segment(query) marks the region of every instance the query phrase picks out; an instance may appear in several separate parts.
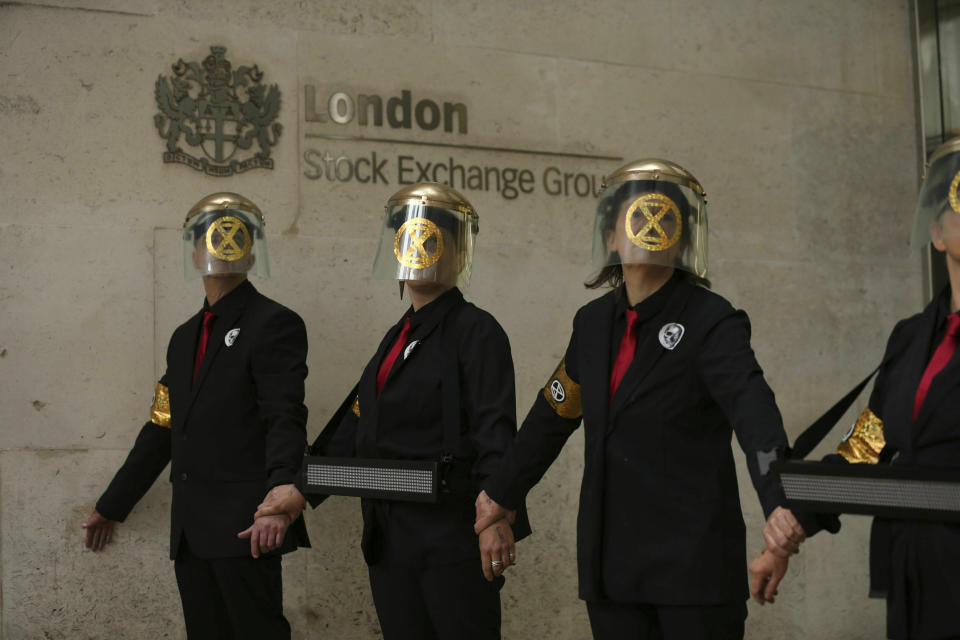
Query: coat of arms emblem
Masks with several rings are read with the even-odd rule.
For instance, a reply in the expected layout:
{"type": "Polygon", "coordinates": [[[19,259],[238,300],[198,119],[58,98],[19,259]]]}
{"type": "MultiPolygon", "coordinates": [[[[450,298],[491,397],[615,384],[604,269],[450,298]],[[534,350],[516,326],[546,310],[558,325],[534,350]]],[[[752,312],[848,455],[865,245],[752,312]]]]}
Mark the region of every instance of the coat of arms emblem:
{"type": "Polygon", "coordinates": [[[281,103],[279,86],[261,84],[263,74],[257,66],[240,66],[234,71],[230,61],[225,58],[226,47],[210,46],[211,52],[201,63],[179,60],[172,68],[175,75],[167,77],[160,74],[155,85],[155,96],[160,112],[153,117],[160,136],[167,140],[163,160],[168,163],[181,163],[212,176],[227,176],[256,168],[274,169],[274,162],[270,157],[271,147],[277,143],[283,126],[275,121],[281,103]],[[200,153],[193,155],[181,147],[181,139],[191,147],[199,147],[200,153]],[[252,149],[256,145],[254,156],[243,159],[236,157],[240,152],[252,149]]]}

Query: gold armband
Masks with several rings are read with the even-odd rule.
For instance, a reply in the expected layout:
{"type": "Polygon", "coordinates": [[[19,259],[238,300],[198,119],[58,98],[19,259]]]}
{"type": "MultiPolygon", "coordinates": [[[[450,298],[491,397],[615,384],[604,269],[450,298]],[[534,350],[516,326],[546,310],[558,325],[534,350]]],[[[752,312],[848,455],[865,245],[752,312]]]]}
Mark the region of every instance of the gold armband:
{"type": "Polygon", "coordinates": [[[885,445],[882,420],[867,407],[859,417],[854,425],[837,448],[837,452],[843,456],[849,463],[861,463],[876,464],[879,458],[879,454],[885,445]]]}
{"type": "Polygon", "coordinates": [[[581,387],[567,375],[564,359],[560,363],[543,390],[544,397],[558,415],[564,418],[580,418],[582,414],[581,387]]]}
{"type": "Polygon", "coordinates": [[[359,400],[359,395],[357,395],[354,402],[352,406],[352,411],[358,418],[360,417],[359,400]]]}
{"type": "Polygon", "coordinates": [[[153,423],[162,427],[170,428],[171,417],[170,414],[170,404],[169,391],[167,387],[161,383],[157,383],[155,391],[154,401],[150,413],[150,418],[153,423]]]}

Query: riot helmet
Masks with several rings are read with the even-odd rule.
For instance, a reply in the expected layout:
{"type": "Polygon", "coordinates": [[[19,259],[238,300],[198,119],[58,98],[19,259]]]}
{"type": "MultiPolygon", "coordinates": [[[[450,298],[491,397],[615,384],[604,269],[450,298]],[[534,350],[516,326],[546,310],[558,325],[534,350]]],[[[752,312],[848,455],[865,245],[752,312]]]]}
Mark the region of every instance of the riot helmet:
{"type": "Polygon", "coordinates": [[[927,164],[915,211],[911,242],[911,249],[921,249],[934,239],[960,236],[960,137],[956,137],[944,143],[934,151],[927,164]]]}
{"type": "Polygon", "coordinates": [[[401,281],[421,281],[436,282],[451,286],[465,286],[469,283],[476,236],[479,230],[478,215],[472,205],[457,191],[440,183],[422,182],[405,187],[390,197],[385,208],[385,216],[373,269],[374,277],[380,279],[395,279],[401,281]]]}
{"type": "Polygon", "coordinates": [[[705,193],[696,178],[685,169],[670,161],[652,158],[635,161],[621,167],[605,178],[598,202],[593,236],[593,263],[597,269],[624,264],[654,264],[682,269],[704,279],[707,273],[707,222],[705,193]]]}
{"type": "Polygon", "coordinates": [[[241,273],[252,273],[264,278],[269,277],[269,267],[264,230],[265,221],[262,212],[254,203],[239,194],[228,192],[218,192],[204,197],[190,209],[183,226],[184,270],[186,280],[200,276],[214,276],[241,273]]]}

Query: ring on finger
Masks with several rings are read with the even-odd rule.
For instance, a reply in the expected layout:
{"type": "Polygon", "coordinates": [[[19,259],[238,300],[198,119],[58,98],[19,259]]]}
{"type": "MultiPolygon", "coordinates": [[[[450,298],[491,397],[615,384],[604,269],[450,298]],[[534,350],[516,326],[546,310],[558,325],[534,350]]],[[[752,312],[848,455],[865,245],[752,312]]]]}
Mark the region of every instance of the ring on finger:
{"type": "Polygon", "coordinates": [[[491,560],[491,567],[495,568],[499,567],[503,565],[503,562],[498,560],[491,560]]]}

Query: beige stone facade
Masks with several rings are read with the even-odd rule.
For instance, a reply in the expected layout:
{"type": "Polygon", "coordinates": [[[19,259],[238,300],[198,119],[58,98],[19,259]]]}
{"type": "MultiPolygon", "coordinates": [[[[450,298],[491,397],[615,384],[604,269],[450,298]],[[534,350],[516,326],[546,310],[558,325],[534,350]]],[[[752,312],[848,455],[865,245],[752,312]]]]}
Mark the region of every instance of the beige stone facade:
{"type": "MultiPolygon", "coordinates": [[[[402,179],[415,180],[425,165],[441,179],[459,165],[474,181],[462,190],[481,213],[477,256],[468,298],[497,316],[512,341],[521,418],[564,351],[575,309],[595,295],[579,285],[589,276],[594,184],[622,161],[651,156],[673,159],[694,173],[707,190],[713,288],[752,316],[754,348],[775,391],[791,438],[876,364],[895,320],[922,308],[921,261],[907,249],[919,164],[911,4],[906,1],[598,0],[592,3],[411,0],[254,1],[250,0],[30,0],[0,4],[0,302],[0,638],[183,638],[184,634],[172,563],[167,559],[169,487],[162,475],[102,555],[84,550],[80,525],[124,457],[147,414],[170,334],[203,301],[200,283],[183,281],[179,227],[190,204],[214,190],[237,190],[265,210],[273,278],[254,284],[303,315],[310,334],[309,433],[312,438],[355,381],[386,328],[404,311],[394,283],[369,279],[384,203],[402,179]],[[270,154],[276,166],[222,178],[162,160],[166,147],[155,126],[155,82],[179,60],[200,61],[220,45],[234,66],[255,64],[282,93],[280,138],[270,154]],[[385,119],[377,127],[369,96],[382,97],[385,119]],[[409,91],[409,128],[404,127],[403,92],[409,91]]],[[[575,525],[582,453],[580,432],[529,497],[535,535],[519,545],[519,561],[503,591],[504,638],[589,638],[587,615],[576,590],[575,525]]],[[[882,638],[885,607],[866,598],[868,520],[850,516],[841,535],[814,537],[795,560],[775,606],[749,607],[747,638],[882,638]]],[[[286,611],[296,638],[366,639],[380,636],[359,548],[360,514],[354,499],[336,498],[306,516],[314,546],[284,559],[286,611]]],[[[738,452],[750,552],[759,550],[762,515],[738,452]]]]}

